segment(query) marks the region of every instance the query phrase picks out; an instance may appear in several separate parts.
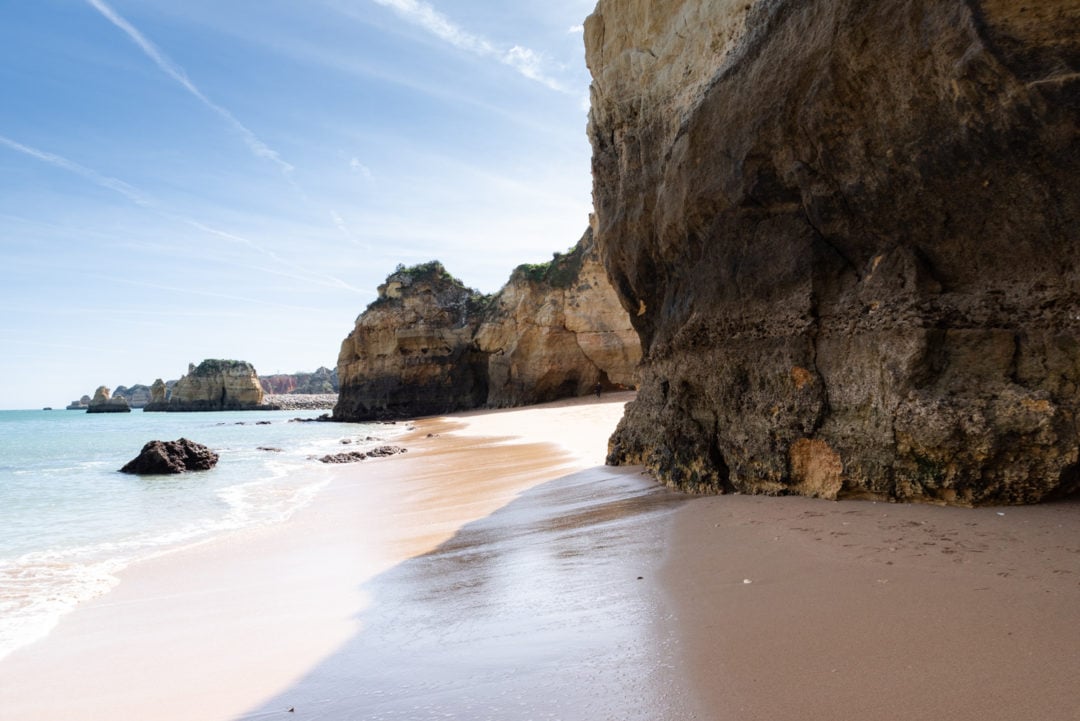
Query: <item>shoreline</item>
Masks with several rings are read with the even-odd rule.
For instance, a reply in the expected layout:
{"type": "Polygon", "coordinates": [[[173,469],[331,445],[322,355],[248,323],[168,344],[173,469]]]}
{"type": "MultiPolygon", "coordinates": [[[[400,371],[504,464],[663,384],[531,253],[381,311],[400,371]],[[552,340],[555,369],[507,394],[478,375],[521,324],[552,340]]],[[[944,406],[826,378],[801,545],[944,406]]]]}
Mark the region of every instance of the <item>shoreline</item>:
{"type": "MultiPolygon", "coordinates": [[[[245,531],[126,568],[116,589],[68,614],[48,638],[18,650],[0,662],[0,718],[62,719],[151,718],[158,720],[193,718],[187,702],[198,698],[200,720],[242,718],[268,699],[291,688],[360,633],[374,593],[366,584],[416,558],[422,558],[455,539],[462,528],[492,516],[531,489],[601,465],[609,433],[632,394],[612,394],[600,401],[582,399],[521,409],[467,413],[449,418],[415,421],[415,432],[403,440],[409,454],[331,469],[332,480],[311,504],[282,524],[245,531]],[[556,439],[561,444],[536,442],[537,437],[556,439]]],[[[625,501],[638,495],[650,496],[660,488],[634,470],[623,470],[576,482],[590,493],[606,483],[625,501]]],[[[612,521],[623,511],[617,506],[603,518],[612,521]]],[[[627,589],[643,594],[646,588],[629,582],[627,589]]],[[[630,633],[638,626],[630,623],[619,632],[630,633]]],[[[583,503],[603,503],[586,494],[583,503]]],[[[621,562],[638,563],[624,553],[621,562]]]]}
{"type": "Polygon", "coordinates": [[[415,430],[399,438],[408,454],[330,468],[331,480],[313,502],[282,524],[248,530],[131,567],[111,593],[69,614],[49,637],[0,660],[0,719],[151,719],[217,721],[274,718],[417,720],[444,718],[531,718],[693,721],[813,721],[849,717],[872,721],[900,718],[1011,721],[1016,718],[1075,719],[1080,693],[1071,682],[1080,640],[1080,499],[1030,507],[968,509],[851,500],[836,502],[791,497],[687,496],[668,490],[634,467],[603,467],[607,437],[631,393],[512,409],[477,411],[409,422],[415,430]]]}

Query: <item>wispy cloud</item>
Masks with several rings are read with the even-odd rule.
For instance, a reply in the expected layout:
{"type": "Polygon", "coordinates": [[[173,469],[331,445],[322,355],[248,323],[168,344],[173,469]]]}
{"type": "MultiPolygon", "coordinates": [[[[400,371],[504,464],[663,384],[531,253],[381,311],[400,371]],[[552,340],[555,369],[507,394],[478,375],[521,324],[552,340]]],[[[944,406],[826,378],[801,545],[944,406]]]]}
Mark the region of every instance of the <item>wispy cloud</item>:
{"type": "Polygon", "coordinates": [[[115,178],[109,177],[58,155],[40,150],[17,142],[0,134],[0,144],[9,148],[58,168],[74,173],[101,187],[117,192],[132,202],[142,207],[150,207],[154,205],[153,201],[148,197],[129,184],[115,178]]]}
{"type": "Polygon", "coordinates": [[[567,32],[569,34],[584,34],[584,25],[575,25],[570,27],[567,32]]]}
{"type": "Polygon", "coordinates": [[[294,170],[293,166],[281,158],[280,154],[262,141],[227,109],[208,98],[191,80],[184,69],[169,58],[149,39],[103,0],[85,0],[94,8],[119,29],[126,33],[145,54],[164,72],[204,105],[225,120],[228,125],[239,134],[252,153],[257,157],[268,160],[278,166],[287,175],[294,170]]]}
{"type": "Polygon", "coordinates": [[[373,176],[372,172],[369,167],[362,163],[358,158],[354,157],[349,160],[349,166],[352,171],[361,175],[366,178],[371,179],[373,176]]]}
{"type": "Polygon", "coordinates": [[[545,71],[545,60],[542,54],[518,45],[507,48],[501,47],[482,37],[465,30],[423,0],[372,0],[377,4],[392,9],[405,19],[457,48],[481,57],[494,59],[514,69],[526,78],[538,82],[555,91],[567,93],[572,92],[545,71]]]}
{"type": "MultiPolygon", "coordinates": [[[[289,271],[260,268],[252,268],[261,272],[272,273],[317,286],[337,288],[359,293],[363,291],[332,275],[307,271],[269,249],[248,238],[216,228],[182,214],[173,212],[163,207],[150,196],[125,182],[102,174],[59,155],[34,148],[0,135],[0,146],[4,146],[57,168],[76,174],[99,186],[115,191],[136,205],[150,209],[162,217],[188,226],[208,235],[246,247],[279,265],[288,267],[289,271]]],[[[334,224],[356,242],[340,215],[331,210],[334,224]]]]}

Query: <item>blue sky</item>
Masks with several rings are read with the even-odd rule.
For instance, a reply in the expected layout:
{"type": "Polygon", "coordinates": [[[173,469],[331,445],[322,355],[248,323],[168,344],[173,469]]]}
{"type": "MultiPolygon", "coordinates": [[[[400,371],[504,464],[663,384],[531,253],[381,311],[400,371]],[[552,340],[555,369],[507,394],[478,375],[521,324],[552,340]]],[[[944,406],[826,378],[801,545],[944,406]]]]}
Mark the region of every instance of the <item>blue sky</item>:
{"type": "Polygon", "coordinates": [[[262,375],[335,365],[341,340],[393,267],[437,258],[468,284],[490,293],[502,285],[516,264],[542,261],[574,244],[588,224],[591,184],[586,124],[588,85],[580,26],[595,0],[37,0],[9,5],[0,24],[0,349],[0,409],[62,405],[102,384],[112,387],[178,377],[190,363],[214,356],[250,360],[262,375]]]}

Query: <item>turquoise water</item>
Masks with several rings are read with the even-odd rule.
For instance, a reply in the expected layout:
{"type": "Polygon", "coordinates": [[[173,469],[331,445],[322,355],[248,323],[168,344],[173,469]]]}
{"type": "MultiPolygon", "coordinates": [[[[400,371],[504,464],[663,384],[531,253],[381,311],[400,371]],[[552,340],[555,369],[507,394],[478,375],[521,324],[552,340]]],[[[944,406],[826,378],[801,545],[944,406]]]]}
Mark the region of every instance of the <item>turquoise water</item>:
{"type": "Polygon", "coordinates": [[[0,411],[0,658],[16,648],[46,635],[63,615],[81,602],[105,593],[117,583],[116,573],[134,562],[248,527],[281,522],[309,502],[329,478],[326,467],[312,458],[341,450],[343,438],[359,443],[349,448],[361,449],[375,444],[361,439],[389,436],[397,427],[381,425],[289,422],[294,417],[315,417],[321,412],[142,413],[93,415],[75,411],[0,411]],[[117,472],[150,440],[174,440],[183,437],[207,445],[221,456],[214,470],[173,476],[139,477],[117,472]],[[280,453],[258,447],[280,448],[280,453]]]}

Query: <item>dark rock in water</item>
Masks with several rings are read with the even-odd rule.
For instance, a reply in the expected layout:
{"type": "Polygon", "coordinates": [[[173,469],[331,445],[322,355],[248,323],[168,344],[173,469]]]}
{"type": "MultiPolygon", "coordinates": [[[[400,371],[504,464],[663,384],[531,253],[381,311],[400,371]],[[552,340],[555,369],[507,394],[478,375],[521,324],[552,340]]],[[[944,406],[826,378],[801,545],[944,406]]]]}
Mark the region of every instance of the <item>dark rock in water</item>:
{"type": "Polygon", "coordinates": [[[744,3],[679,0],[661,4],[601,0],[586,25],[587,60],[594,79],[590,117],[597,237],[610,277],[642,340],[641,389],[611,440],[609,463],[644,464],[670,485],[693,491],[916,500],[953,504],[1028,503],[1078,489],[1080,473],[1080,2],[1059,0],[1030,3],[996,0],[748,0],[744,3]]]}
{"type": "Polygon", "coordinates": [[[268,425],[272,425],[272,421],[259,421],[254,425],[261,425],[259,426],[268,425]]]}
{"type": "Polygon", "coordinates": [[[283,449],[276,447],[261,446],[256,448],[258,450],[267,452],[271,452],[278,453],[283,452],[283,449]]]}
{"type": "Polygon", "coordinates": [[[328,455],[319,459],[321,463],[330,464],[341,464],[359,462],[367,459],[367,454],[359,451],[328,455]]]}
{"type": "Polygon", "coordinates": [[[290,420],[289,423],[301,423],[324,422],[330,422],[332,419],[329,414],[323,414],[315,418],[303,418],[297,417],[290,420]]]}
{"type": "Polygon", "coordinates": [[[186,471],[208,470],[214,467],[218,461],[218,455],[205,446],[180,437],[177,441],[152,441],[145,444],[139,455],[119,470],[124,473],[140,475],[157,475],[182,473],[186,471]]]}

